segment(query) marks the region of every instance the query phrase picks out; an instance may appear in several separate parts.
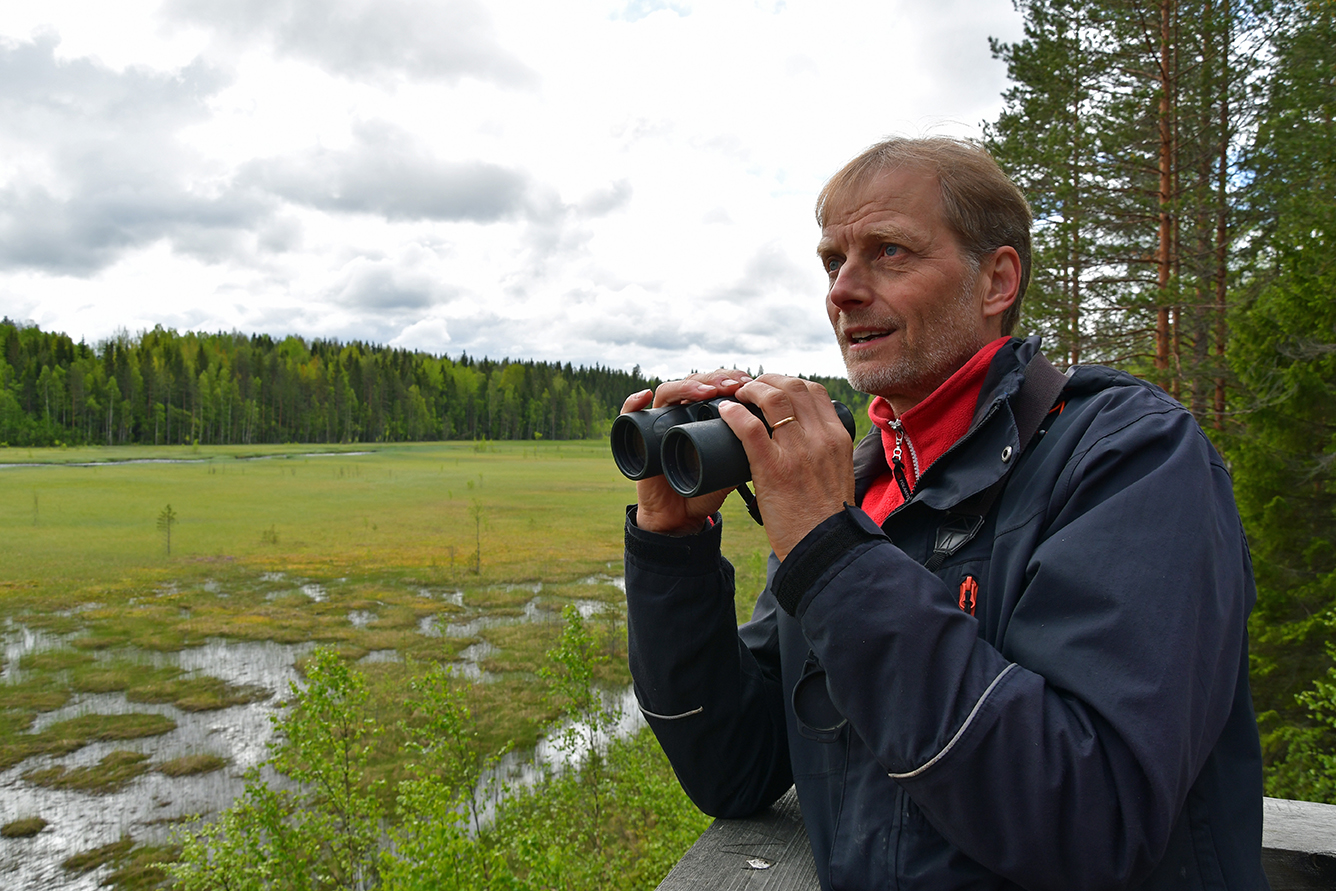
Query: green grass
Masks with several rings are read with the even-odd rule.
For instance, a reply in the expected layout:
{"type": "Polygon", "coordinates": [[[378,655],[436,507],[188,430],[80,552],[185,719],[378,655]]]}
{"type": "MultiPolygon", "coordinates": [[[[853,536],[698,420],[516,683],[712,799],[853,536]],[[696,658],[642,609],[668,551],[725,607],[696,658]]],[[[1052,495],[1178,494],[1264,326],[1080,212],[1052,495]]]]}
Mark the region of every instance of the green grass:
{"type": "Polygon", "coordinates": [[[44,818],[34,816],[11,821],[0,828],[0,837],[9,838],[29,838],[41,832],[48,824],[44,818]]]}
{"type": "Polygon", "coordinates": [[[106,793],[118,790],[148,770],[148,756],[132,751],[116,750],[103,757],[97,765],[74,768],[68,768],[58,765],[43,769],[30,771],[23,774],[23,779],[31,783],[50,788],[96,793],[106,793]]]}
{"type": "MultiPolygon", "coordinates": [[[[301,446],[36,449],[0,449],[0,462],[32,465],[0,469],[0,540],[5,541],[5,560],[0,561],[0,619],[63,637],[64,645],[22,658],[20,683],[0,684],[0,770],[37,754],[60,755],[99,739],[128,739],[171,730],[172,720],[158,715],[84,715],[31,734],[33,721],[80,693],[124,693],[131,702],[169,703],[193,711],[250,701],[262,692],[152,664],[146,653],[171,653],[216,639],[326,644],[351,660],[378,650],[396,650],[406,662],[363,664],[377,718],[386,729],[377,743],[370,774],[391,784],[404,775],[406,682],[433,662],[454,661],[462,649],[483,639],[496,649],[481,666],[496,678],[469,693],[481,751],[530,747],[557,713],[536,673],[561,631],[558,621],[493,625],[469,639],[424,636],[418,623],[433,616],[439,629],[468,616],[519,617],[540,584],[539,605],[554,616],[570,601],[598,600],[611,606],[588,624],[612,659],[598,670],[601,684],[627,684],[623,595],[612,583],[587,580],[621,575],[624,505],[634,500],[634,486],[616,472],[604,441],[541,443],[444,443],[335,447],[371,454],[310,457],[302,454],[329,448],[301,446]],[[169,555],[155,521],[169,503],[177,517],[169,555]],[[308,583],[324,588],[323,602],[301,592],[308,583]],[[196,463],[124,463],[144,458],[189,460],[196,463]],[[70,465],[88,461],[121,462],[90,467],[70,465]],[[462,608],[446,598],[462,591],[462,608]],[[370,617],[361,628],[349,619],[370,617]]],[[[764,579],[766,539],[735,497],[725,503],[725,552],[737,569],[739,618],[745,621],[764,579]]],[[[117,843],[77,861],[115,864],[124,889],[155,874],[133,846],[117,843]]],[[[159,764],[162,772],[214,769],[207,761],[159,764]]],[[[81,769],[110,778],[114,764],[81,769]]],[[[76,783],[68,769],[51,780],[76,783]]]]}
{"type": "Polygon", "coordinates": [[[224,768],[228,763],[228,759],[212,754],[196,754],[176,758],[158,764],[155,768],[159,772],[171,777],[176,777],[198,775],[212,772],[224,768]]]}
{"type": "MultiPolygon", "coordinates": [[[[59,586],[70,607],[88,599],[75,584],[110,585],[208,576],[235,562],[331,577],[349,572],[417,575],[427,584],[453,584],[470,579],[478,532],[468,508],[480,504],[483,579],[544,579],[557,572],[589,572],[620,560],[621,506],[633,497],[632,485],[617,473],[602,442],[494,444],[479,452],[471,442],[380,446],[367,455],[237,460],[238,453],[272,450],[221,447],[144,449],[143,456],[210,460],[188,464],[124,464],[90,467],[43,464],[0,470],[0,534],[7,543],[7,558],[0,570],[0,583],[18,597],[59,586]],[[169,503],[178,517],[169,558],[155,520],[169,503]],[[263,533],[272,528],[279,538],[277,546],[263,533]]],[[[58,461],[97,458],[103,449],[0,450],[0,461],[58,461]]],[[[137,454],[133,449],[105,449],[105,459],[124,460],[137,454]]]]}
{"type": "Polygon", "coordinates": [[[138,891],[159,888],[167,877],[157,863],[176,857],[177,851],[174,847],[137,845],[130,836],[124,836],[121,840],[79,853],[66,859],[62,864],[65,870],[76,873],[86,873],[103,866],[112,866],[112,872],[101,882],[105,886],[113,886],[124,891],[138,891]]]}
{"type": "Polygon", "coordinates": [[[156,736],[173,730],[178,725],[170,718],[157,714],[135,713],[110,715],[91,713],[53,724],[37,734],[22,732],[28,728],[17,729],[12,725],[0,725],[0,769],[6,769],[30,757],[41,755],[63,755],[77,750],[92,742],[103,741],[118,741],[156,736]]]}

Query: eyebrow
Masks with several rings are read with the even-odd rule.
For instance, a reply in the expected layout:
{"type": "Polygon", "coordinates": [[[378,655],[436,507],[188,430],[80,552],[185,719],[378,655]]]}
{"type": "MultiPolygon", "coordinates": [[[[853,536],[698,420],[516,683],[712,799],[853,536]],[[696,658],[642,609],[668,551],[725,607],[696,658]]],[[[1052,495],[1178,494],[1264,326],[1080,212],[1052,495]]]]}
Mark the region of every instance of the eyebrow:
{"type": "MultiPolygon", "coordinates": [[[[906,227],[894,224],[883,224],[869,229],[862,234],[863,239],[883,243],[905,244],[913,239],[913,235],[906,227]]],[[[815,249],[818,256],[828,253],[835,252],[835,239],[823,235],[815,249]]]]}

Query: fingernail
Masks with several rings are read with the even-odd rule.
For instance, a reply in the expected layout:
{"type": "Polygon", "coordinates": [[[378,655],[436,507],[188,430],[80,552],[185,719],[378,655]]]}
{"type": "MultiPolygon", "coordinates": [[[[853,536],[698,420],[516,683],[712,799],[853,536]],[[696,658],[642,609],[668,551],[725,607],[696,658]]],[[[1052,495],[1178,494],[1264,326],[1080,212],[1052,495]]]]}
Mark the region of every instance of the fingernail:
{"type": "Polygon", "coordinates": [[[737,385],[741,382],[734,380],[730,379],[726,379],[722,381],[722,386],[728,387],[737,385]]]}
{"type": "Polygon", "coordinates": [[[693,383],[695,389],[700,392],[709,391],[716,389],[714,385],[709,384],[697,381],[693,383]]]}
{"type": "Polygon", "coordinates": [[[740,375],[741,381],[743,383],[750,382],[755,379],[747,375],[740,375]]]}

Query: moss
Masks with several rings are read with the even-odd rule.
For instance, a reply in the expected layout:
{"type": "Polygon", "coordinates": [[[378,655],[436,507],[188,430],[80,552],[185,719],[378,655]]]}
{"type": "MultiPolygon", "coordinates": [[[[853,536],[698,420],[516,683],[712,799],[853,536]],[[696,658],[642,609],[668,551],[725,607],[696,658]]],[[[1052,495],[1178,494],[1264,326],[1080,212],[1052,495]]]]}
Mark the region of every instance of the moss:
{"type": "Polygon", "coordinates": [[[135,712],[131,713],[110,715],[91,713],[53,724],[39,735],[52,740],[81,740],[80,745],[95,741],[111,741],[141,738],[164,734],[176,728],[176,722],[168,717],[157,714],[135,712]]]}
{"type": "Polygon", "coordinates": [[[540,622],[498,626],[482,630],[479,635],[499,651],[483,661],[483,668],[496,673],[523,672],[533,672],[544,663],[547,651],[555,646],[561,634],[562,626],[555,622],[540,622]]]}
{"type": "Polygon", "coordinates": [[[93,659],[92,655],[68,649],[61,649],[35,653],[29,653],[23,656],[19,664],[24,671],[36,671],[51,672],[64,670],[91,663],[93,659]]]}
{"type": "Polygon", "coordinates": [[[41,630],[56,634],[71,634],[83,629],[83,622],[74,616],[52,612],[26,615],[22,617],[22,623],[34,630],[41,630]]]}
{"type": "Polygon", "coordinates": [[[524,584],[517,584],[484,588],[480,589],[466,590],[463,598],[465,603],[472,607],[494,610],[507,607],[520,609],[536,596],[532,587],[524,584]]]}
{"type": "Polygon", "coordinates": [[[156,770],[170,777],[193,776],[212,772],[225,767],[228,763],[227,759],[211,754],[197,754],[175,758],[157,765],[156,770]]]}
{"type": "Polygon", "coordinates": [[[148,756],[136,752],[116,750],[103,757],[96,765],[74,768],[67,768],[59,765],[22,774],[25,780],[44,787],[102,794],[117,791],[148,770],[148,756]]]}
{"type": "Polygon", "coordinates": [[[116,868],[104,879],[104,885],[114,887],[119,891],[152,891],[163,886],[168,877],[162,867],[163,863],[177,861],[181,848],[174,846],[153,846],[141,845],[134,847],[127,853],[115,859],[116,868]]]}
{"type": "Polygon", "coordinates": [[[421,636],[416,631],[380,630],[369,630],[358,633],[352,640],[354,644],[370,650],[401,650],[414,644],[421,636]]]}
{"type": "Polygon", "coordinates": [[[126,645],[130,642],[127,635],[114,633],[108,629],[100,629],[83,637],[77,638],[71,642],[72,646],[80,649],[98,651],[126,645]]]}
{"type": "Polygon", "coordinates": [[[377,618],[370,623],[369,628],[376,631],[407,630],[415,632],[419,616],[419,610],[410,605],[387,605],[371,611],[377,612],[377,618]]]}
{"type": "Polygon", "coordinates": [[[9,838],[28,838],[34,836],[40,832],[49,824],[42,817],[34,816],[11,821],[0,828],[0,837],[9,838]]]}
{"type": "Polygon", "coordinates": [[[128,855],[134,847],[133,839],[127,834],[118,841],[79,853],[68,858],[62,862],[62,867],[69,872],[85,873],[111,863],[128,855]]]}
{"type": "Polygon", "coordinates": [[[52,711],[65,705],[70,697],[69,691],[57,685],[50,676],[40,676],[14,684],[0,684],[0,710],[13,710],[33,712],[41,712],[52,711]]]}
{"type": "Polygon", "coordinates": [[[33,711],[12,710],[0,712],[0,741],[10,742],[14,736],[25,733],[29,730],[36,719],[37,713],[33,711]]]}
{"type": "Polygon", "coordinates": [[[270,697],[268,691],[261,687],[248,685],[242,686],[232,685],[212,676],[196,676],[192,677],[180,677],[130,687],[127,691],[127,699],[132,702],[155,703],[172,703],[183,710],[193,712],[215,710],[262,700],[270,697]]]}
{"type": "Polygon", "coordinates": [[[121,660],[113,662],[102,662],[73,672],[70,683],[73,688],[81,692],[100,693],[127,691],[132,688],[149,686],[168,682],[181,674],[179,669],[171,667],[155,667],[134,662],[121,660]]]}

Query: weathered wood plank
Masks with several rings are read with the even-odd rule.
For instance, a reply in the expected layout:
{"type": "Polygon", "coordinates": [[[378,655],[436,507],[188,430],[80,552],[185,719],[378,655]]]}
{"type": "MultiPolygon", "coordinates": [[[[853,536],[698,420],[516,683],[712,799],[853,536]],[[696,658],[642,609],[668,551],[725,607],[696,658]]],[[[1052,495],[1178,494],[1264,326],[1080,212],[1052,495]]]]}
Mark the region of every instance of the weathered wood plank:
{"type": "MultiPolygon", "coordinates": [[[[809,845],[793,788],[769,810],[744,820],[716,820],[662,882],[657,891],[818,891],[819,887],[809,845]]],[[[1332,805],[1264,798],[1262,862],[1273,891],[1336,891],[1336,806],[1332,805]]]]}
{"type": "Polygon", "coordinates": [[[802,822],[795,791],[792,787],[787,794],[766,811],[746,819],[715,821],[658,887],[658,891],[818,891],[819,885],[808,839],[802,822]]]}
{"type": "Polygon", "coordinates": [[[1273,891],[1312,891],[1316,889],[1336,889],[1336,806],[1310,802],[1265,798],[1263,802],[1263,865],[1273,891]]]}

